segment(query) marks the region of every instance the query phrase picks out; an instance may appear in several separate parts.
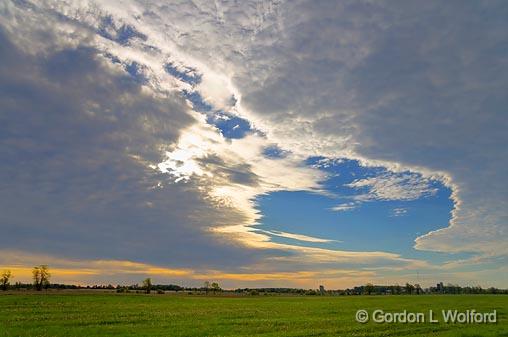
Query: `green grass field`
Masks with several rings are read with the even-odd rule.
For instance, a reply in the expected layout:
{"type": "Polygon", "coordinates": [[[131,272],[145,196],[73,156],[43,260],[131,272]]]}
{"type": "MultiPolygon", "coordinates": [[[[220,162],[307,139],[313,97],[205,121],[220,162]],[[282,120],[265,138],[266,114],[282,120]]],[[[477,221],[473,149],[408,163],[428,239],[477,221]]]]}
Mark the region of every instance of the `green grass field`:
{"type": "Polygon", "coordinates": [[[471,336],[508,336],[508,296],[473,295],[441,296],[387,296],[311,297],[258,296],[234,297],[122,294],[109,294],[105,293],[91,294],[54,293],[50,294],[12,294],[0,295],[0,336],[222,336],[471,336]],[[372,323],[360,324],[355,321],[355,314],[358,309],[366,309],[370,312],[379,308],[387,312],[398,312],[405,309],[412,312],[426,312],[430,309],[440,313],[441,309],[449,309],[487,311],[497,310],[497,324],[404,324],[372,323]]]}

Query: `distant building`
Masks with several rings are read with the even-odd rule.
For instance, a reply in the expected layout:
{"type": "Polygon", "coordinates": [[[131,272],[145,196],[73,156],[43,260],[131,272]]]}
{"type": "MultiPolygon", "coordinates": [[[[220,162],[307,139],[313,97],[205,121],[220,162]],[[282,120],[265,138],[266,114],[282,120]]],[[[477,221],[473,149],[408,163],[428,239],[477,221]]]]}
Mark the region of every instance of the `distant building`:
{"type": "Polygon", "coordinates": [[[441,282],[436,285],[437,292],[443,292],[444,289],[443,282],[441,282]]]}

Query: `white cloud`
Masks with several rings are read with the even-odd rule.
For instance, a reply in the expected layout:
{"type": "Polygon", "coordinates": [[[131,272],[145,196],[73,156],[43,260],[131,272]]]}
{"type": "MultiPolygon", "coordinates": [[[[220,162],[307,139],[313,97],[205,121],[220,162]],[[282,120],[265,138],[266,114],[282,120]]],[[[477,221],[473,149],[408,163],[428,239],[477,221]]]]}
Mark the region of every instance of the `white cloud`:
{"type": "Polygon", "coordinates": [[[355,196],[355,199],[359,201],[382,200],[401,200],[408,201],[418,199],[422,197],[434,195],[438,190],[430,185],[430,180],[415,174],[403,173],[405,174],[389,173],[384,173],[384,174],[373,177],[356,180],[346,185],[351,188],[360,189],[364,188],[368,189],[368,193],[355,196]]]}
{"type": "Polygon", "coordinates": [[[407,209],[405,208],[394,208],[392,211],[392,216],[397,217],[403,216],[407,213],[407,209]]]}
{"type": "Polygon", "coordinates": [[[320,243],[340,242],[342,241],[319,238],[311,236],[299,234],[285,232],[281,231],[271,230],[272,231],[258,229],[257,231],[273,236],[275,236],[292,239],[305,242],[320,243]]]}
{"type": "Polygon", "coordinates": [[[358,203],[356,202],[349,202],[347,203],[343,203],[338,205],[331,208],[331,210],[336,211],[348,211],[354,209],[358,207],[358,203]]]}

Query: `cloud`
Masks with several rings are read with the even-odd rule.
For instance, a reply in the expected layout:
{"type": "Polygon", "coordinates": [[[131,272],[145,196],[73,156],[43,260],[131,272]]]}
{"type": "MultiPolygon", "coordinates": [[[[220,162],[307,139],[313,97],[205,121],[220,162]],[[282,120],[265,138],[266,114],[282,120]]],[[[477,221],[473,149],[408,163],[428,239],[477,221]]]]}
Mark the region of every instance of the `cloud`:
{"type": "MultiPolygon", "coordinates": [[[[146,69],[146,81],[142,81],[126,67],[133,61],[124,55],[126,45],[133,48],[139,38],[103,51],[100,38],[97,46],[91,27],[76,25],[69,32],[47,27],[40,31],[35,24],[44,17],[60,28],[59,17],[40,11],[23,22],[26,35],[17,41],[12,32],[18,27],[13,19],[1,33],[2,51],[1,79],[3,115],[1,153],[9,168],[1,173],[2,188],[0,197],[7,210],[1,214],[2,231],[10,234],[0,239],[3,248],[91,261],[123,261],[134,264],[168,265],[167,270],[200,269],[235,270],[267,258],[279,258],[297,254],[310,261],[330,263],[343,254],[345,260],[398,259],[397,255],[378,253],[351,253],[271,243],[270,236],[252,232],[251,227],[260,216],[254,201],[255,196],[277,190],[319,190],[324,174],[315,168],[304,166],[302,157],[291,154],[274,159],[262,155],[265,148],[273,143],[262,135],[250,134],[240,139],[226,140],[213,125],[207,124],[205,116],[192,111],[187,101],[176,91],[172,81],[163,82],[166,73],[151,72],[150,53],[147,61],[138,53],[135,58],[139,68],[146,69]],[[26,46],[42,32],[51,44],[34,46],[37,52],[26,46]],[[74,37],[71,44],[64,37],[71,32],[74,37]]],[[[306,241],[323,239],[281,232],[284,236],[306,241]]]]}
{"type": "Polygon", "coordinates": [[[397,217],[403,216],[407,213],[407,209],[405,208],[394,208],[392,211],[392,216],[397,217]]]}
{"type": "Polygon", "coordinates": [[[437,189],[430,186],[430,180],[414,174],[405,174],[385,173],[377,176],[353,181],[345,186],[358,189],[367,189],[368,193],[355,196],[355,199],[359,201],[380,200],[401,200],[406,201],[415,200],[425,196],[430,196],[437,193],[437,189]]]}
{"type": "Polygon", "coordinates": [[[320,238],[299,234],[290,233],[281,231],[277,231],[273,230],[272,231],[262,230],[258,229],[257,231],[273,236],[275,236],[292,239],[305,242],[320,243],[340,242],[341,241],[320,238]]]}
{"type": "Polygon", "coordinates": [[[173,269],[154,265],[121,260],[81,260],[61,258],[45,255],[32,255],[19,251],[9,251],[1,250],[0,264],[12,271],[14,280],[18,282],[30,282],[32,274],[32,265],[49,262],[52,282],[61,283],[69,283],[85,285],[104,284],[121,282],[126,283],[146,277],[152,277],[155,283],[166,283],[170,282],[177,283],[184,281],[185,285],[202,286],[204,280],[219,280],[222,287],[241,286],[249,287],[254,286],[314,286],[316,278],[328,280],[330,287],[334,283],[341,286],[349,286],[358,284],[369,278],[376,277],[376,272],[367,270],[361,271],[350,269],[301,270],[297,271],[271,271],[265,272],[255,269],[251,269],[235,272],[216,270],[173,269]]]}
{"type": "MultiPolygon", "coordinates": [[[[2,232],[9,234],[0,236],[0,245],[6,249],[25,249],[29,251],[91,259],[118,259],[170,264],[174,267],[221,264],[238,265],[252,260],[247,250],[210,233],[208,228],[245,221],[245,216],[235,209],[223,204],[219,210],[215,203],[203,197],[207,193],[195,184],[175,183],[166,175],[149,167],[164,160],[165,151],[171,149],[178,141],[182,129],[198,122],[192,117],[184,99],[174,94],[154,91],[141,85],[124,72],[121,66],[110,63],[84,39],[79,47],[65,46],[34,55],[26,53],[13,43],[8,33],[1,31],[0,100],[2,108],[0,131],[0,151],[5,167],[0,174],[2,211],[0,217],[2,232]]],[[[49,35],[53,31],[44,31],[50,41],[57,41],[49,35]]]]}
{"type": "Polygon", "coordinates": [[[180,12],[180,8],[162,8],[159,21],[168,15],[185,33],[185,39],[167,36],[187,53],[202,60],[208,59],[216,70],[233,75],[233,82],[239,102],[238,110],[284,149],[304,155],[357,158],[367,165],[384,166],[396,171],[409,170],[440,179],[452,189],[455,206],[450,227],[421,236],[415,244],[418,249],[450,252],[465,251],[506,253],[506,216],[502,204],[507,198],[508,187],[503,172],[506,165],[506,120],[505,116],[507,78],[504,72],[506,53],[501,47],[508,39],[504,20],[505,6],[504,2],[480,2],[466,6],[457,6],[452,3],[435,3],[394,5],[386,2],[319,2],[300,1],[268,6],[220,6],[222,21],[216,21],[218,9],[197,2],[195,9],[182,6],[187,16],[206,22],[208,29],[192,30],[184,18],[174,18],[170,11],[180,12]]]}
{"type": "Polygon", "coordinates": [[[358,203],[356,202],[349,202],[347,203],[343,203],[338,205],[331,208],[331,210],[336,211],[348,211],[356,208],[357,206],[358,208],[358,203]]]}

